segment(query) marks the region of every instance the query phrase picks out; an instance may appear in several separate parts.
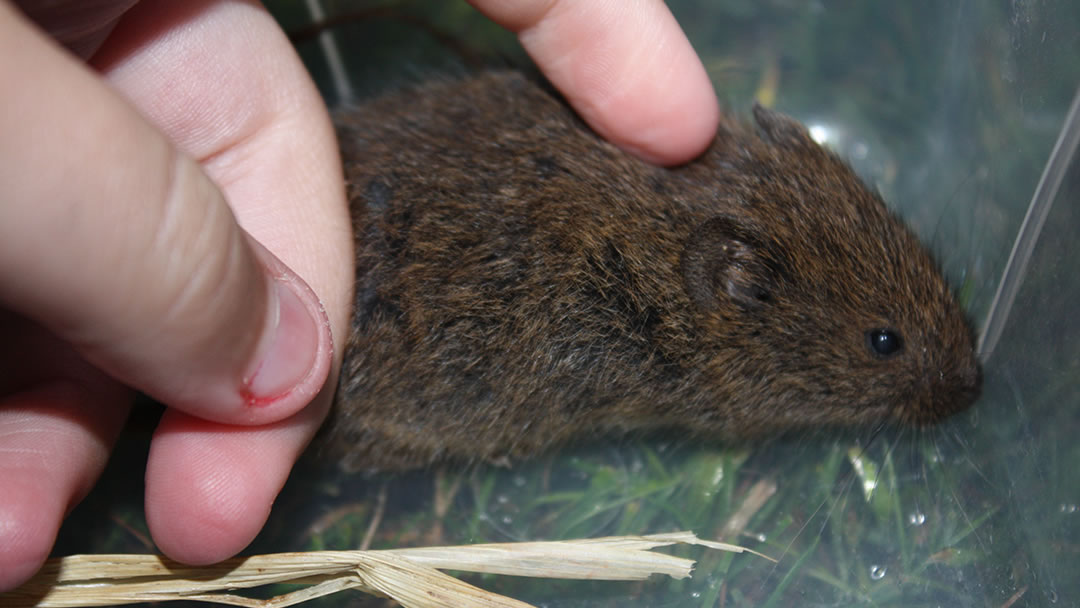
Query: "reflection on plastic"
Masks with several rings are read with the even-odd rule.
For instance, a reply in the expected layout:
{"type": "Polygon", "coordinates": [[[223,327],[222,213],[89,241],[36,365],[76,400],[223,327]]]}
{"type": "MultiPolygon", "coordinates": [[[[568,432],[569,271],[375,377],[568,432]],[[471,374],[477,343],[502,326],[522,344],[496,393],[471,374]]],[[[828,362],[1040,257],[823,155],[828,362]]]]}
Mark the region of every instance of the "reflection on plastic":
{"type": "Polygon", "coordinates": [[[1064,121],[1061,132],[1048,160],[1018,234],[993,300],[984,326],[980,334],[977,350],[980,360],[985,361],[990,357],[1000,337],[1026,272],[1028,264],[1045,222],[1080,140],[1080,89],[1078,89],[1064,121]]]}

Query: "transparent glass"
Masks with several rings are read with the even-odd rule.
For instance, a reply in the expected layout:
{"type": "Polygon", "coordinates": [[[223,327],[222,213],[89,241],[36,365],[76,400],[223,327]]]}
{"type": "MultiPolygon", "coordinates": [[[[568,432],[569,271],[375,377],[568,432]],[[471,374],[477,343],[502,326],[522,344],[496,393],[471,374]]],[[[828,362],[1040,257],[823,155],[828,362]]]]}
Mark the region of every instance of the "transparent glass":
{"type": "MultiPolygon", "coordinates": [[[[541,606],[1005,606],[1080,605],[1080,322],[1075,312],[1080,286],[1074,269],[1080,225],[1080,169],[1073,163],[1054,204],[1000,343],[986,365],[984,395],[974,409],[932,429],[887,432],[873,438],[819,433],[737,447],[675,439],[589,441],[511,468],[448,469],[382,477],[342,477],[314,454],[299,465],[251,552],[355,548],[370,534],[372,548],[637,534],[690,528],[703,537],[747,545],[780,561],[694,549],[671,550],[699,561],[692,580],[675,581],[657,577],[643,583],[552,582],[504,577],[465,577],[479,586],[541,606]]],[[[725,106],[745,114],[755,97],[799,118],[855,165],[932,247],[974,319],[981,327],[1016,233],[1080,80],[1080,2],[793,2],[784,0],[670,1],[670,5],[701,56],[725,106]]],[[[328,0],[322,7],[328,16],[355,13],[333,29],[351,95],[362,98],[397,82],[448,71],[459,73],[479,63],[524,61],[513,37],[490,25],[463,3],[380,3],[376,10],[328,0]]],[[[145,551],[140,490],[122,466],[144,462],[146,433],[129,432],[105,479],[61,532],[57,552],[145,551]]],[[[302,3],[270,2],[331,103],[343,95],[302,3]]],[[[319,600],[319,606],[360,602],[356,594],[319,600]]]]}

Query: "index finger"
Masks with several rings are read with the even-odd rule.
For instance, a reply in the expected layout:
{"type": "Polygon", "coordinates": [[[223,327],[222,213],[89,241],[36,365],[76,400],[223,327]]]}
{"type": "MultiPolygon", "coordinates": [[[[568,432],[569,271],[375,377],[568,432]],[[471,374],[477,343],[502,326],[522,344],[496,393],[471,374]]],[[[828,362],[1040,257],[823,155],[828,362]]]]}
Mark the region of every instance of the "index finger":
{"type": "Polygon", "coordinates": [[[659,0],[578,1],[538,0],[507,2],[496,0],[469,0],[478,10],[518,35],[523,46],[545,74],[596,132],[645,160],[665,165],[682,163],[700,154],[714,137],[719,118],[719,108],[713,89],[701,62],[667,6],[659,0]]]}

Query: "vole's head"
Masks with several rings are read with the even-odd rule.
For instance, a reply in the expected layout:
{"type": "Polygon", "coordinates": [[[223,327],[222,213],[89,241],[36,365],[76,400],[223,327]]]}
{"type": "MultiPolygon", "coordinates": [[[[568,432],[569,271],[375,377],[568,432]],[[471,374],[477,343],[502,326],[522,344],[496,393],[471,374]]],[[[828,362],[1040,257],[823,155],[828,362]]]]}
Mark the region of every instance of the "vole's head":
{"type": "Polygon", "coordinates": [[[699,225],[689,238],[681,259],[681,272],[705,345],[698,357],[707,372],[737,382],[751,398],[735,412],[753,420],[766,410],[780,426],[871,424],[888,420],[914,424],[932,423],[969,406],[978,395],[981,379],[973,333],[942,275],[923,246],[843,162],[814,142],[801,124],[771,111],[755,108],[758,138],[741,138],[742,145],[715,145],[703,165],[739,168],[725,173],[736,176],[716,189],[722,211],[699,225]]]}

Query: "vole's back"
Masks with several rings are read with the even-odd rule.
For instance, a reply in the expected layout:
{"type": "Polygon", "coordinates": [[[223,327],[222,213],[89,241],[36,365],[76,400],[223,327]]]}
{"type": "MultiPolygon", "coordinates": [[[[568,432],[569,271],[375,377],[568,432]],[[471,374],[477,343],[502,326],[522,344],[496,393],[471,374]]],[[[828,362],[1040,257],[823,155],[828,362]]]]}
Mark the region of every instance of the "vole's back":
{"type": "Polygon", "coordinates": [[[760,134],[727,120],[708,155],[677,171],[652,167],[599,140],[555,96],[515,73],[489,73],[459,81],[432,82],[339,114],[339,127],[358,248],[357,302],[330,434],[348,468],[396,469],[426,464],[438,459],[491,460],[526,455],[579,433],[674,426],[730,437],[807,425],[864,423],[891,418],[927,422],[969,404],[979,384],[969,331],[939,274],[916,241],[844,165],[815,145],[796,124],[777,114],[757,112],[760,134]],[[881,353],[883,329],[900,341],[899,351],[881,353]]]}

